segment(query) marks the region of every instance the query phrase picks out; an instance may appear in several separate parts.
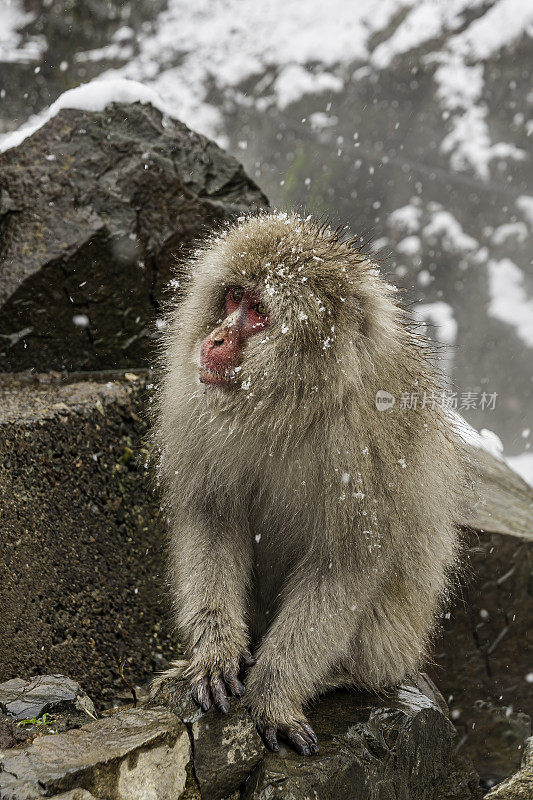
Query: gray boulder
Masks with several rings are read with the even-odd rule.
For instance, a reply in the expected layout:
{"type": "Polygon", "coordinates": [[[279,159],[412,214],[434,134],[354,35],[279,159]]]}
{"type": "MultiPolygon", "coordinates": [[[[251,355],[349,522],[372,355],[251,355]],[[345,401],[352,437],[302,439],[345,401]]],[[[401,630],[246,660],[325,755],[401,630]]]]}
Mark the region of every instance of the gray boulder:
{"type": "Polygon", "coordinates": [[[194,747],[194,772],[204,800],[219,800],[232,794],[245,782],[253,769],[265,757],[265,749],[250,717],[240,702],[232,701],[230,713],[226,716],[215,711],[204,713],[194,704],[187,686],[184,682],[176,679],[157,680],[157,687],[151,700],[152,704],[165,706],[178,715],[189,731],[194,747]]]}
{"type": "Polygon", "coordinates": [[[96,719],[95,705],[78,683],[63,675],[37,675],[27,680],[14,678],[0,685],[0,750],[18,745],[28,744],[43,733],[59,733],[72,729],[79,728],[91,718],[96,719]]]}
{"type": "Polygon", "coordinates": [[[502,458],[497,458],[487,451],[479,447],[468,446],[467,450],[473,490],[473,502],[459,521],[463,527],[485,533],[497,533],[501,535],[507,535],[526,542],[533,542],[533,488],[514,472],[502,458]]]}
{"type": "Polygon", "coordinates": [[[149,707],[125,710],[85,724],[80,729],[36,738],[27,745],[0,750],[0,795],[3,800],[34,800],[43,795],[61,800],[178,800],[187,798],[247,800],[290,798],[294,800],[346,800],[390,800],[394,797],[409,800],[479,800],[478,778],[467,760],[454,753],[456,734],[443,709],[438,693],[423,676],[416,683],[406,683],[397,690],[379,696],[335,691],[321,699],[309,715],[320,738],[320,754],[306,759],[283,746],[278,754],[267,753],[242,703],[233,700],[228,716],[212,710],[204,714],[193,705],[186,683],[174,679],[162,680],[149,707]]]}
{"type": "Polygon", "coordinates": [[[156,319],[161,316],[162,289],[168,284],[177,256],[184,257],[194,239],[230,217],[267,205],[268,201],[235,160],[210,141],[146,104],[114,104],[100,113],[65,109],[19,146],[0,155],[0,228],[2,239],[0,254],[0,371],[93,369],[147,365],[151,359],[156,319]]]}

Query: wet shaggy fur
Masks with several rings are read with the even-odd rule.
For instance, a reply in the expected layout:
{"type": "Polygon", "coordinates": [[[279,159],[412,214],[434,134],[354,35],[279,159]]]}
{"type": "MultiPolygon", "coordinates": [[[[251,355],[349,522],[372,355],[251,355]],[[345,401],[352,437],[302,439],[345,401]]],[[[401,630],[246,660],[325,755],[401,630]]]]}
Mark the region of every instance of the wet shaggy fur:
{"type": "Polygon", "coordinates": [[[302,717],[304,703],[329,687],[348,686],[378,689],[396,684],[422,664],[457,553],[456,525],[462,482],[462,467],[448,417],[442,409],[428,350],[395,300],[393,288],[380,278],[374,263],[329,228],[295,215],[267,213],[243,219],[209,240],[193,259],[191,282],[168,327],[164,353],[164,374],[158,403],[156,437],[161,455],[159,466],[170,530],[173,598],[178,626],[189,653],[189,677],[216,676],[237,665],[243,649],[251,649],[258,661],[247,676],[245,702],[257,719],[287,724],[302,717]],[[201,342],[222,319],[225,293],[234,285],[258,291],[270,314],[270,326],[244,343],[243,364],[230,391],[203,386],[197,377],[201,342]],[[375,396],[382,389],[396,397],[396,404],[386,412],[376,409],[375,396]],[[402,393],[418,394],[417,410],[400,408],[402,393]]]}

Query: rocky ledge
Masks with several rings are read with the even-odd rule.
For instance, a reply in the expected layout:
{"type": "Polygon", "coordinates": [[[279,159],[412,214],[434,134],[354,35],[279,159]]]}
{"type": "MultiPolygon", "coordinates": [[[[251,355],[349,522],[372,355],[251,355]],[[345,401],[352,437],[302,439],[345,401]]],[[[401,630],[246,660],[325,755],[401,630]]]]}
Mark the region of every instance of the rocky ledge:
{"type": "MultiPolygon", "coordinates": [[[[442,699],[432,684],[422,676],[415,683],[406,683],[392,693],[378,696],[337,691],[322,698],[309,715],[321,742],[319,755],[303,758],[284,746],[277,755],[266,751],[243,705],[234,700],[226,717],[213,710],[203,713],[194,706],[184,683],[176,680],[163,681],[148,706],[125,709],[62,732],[55,732],[62,713],[55,714],[49,691],[48,706],[51,710],[48,730],[25,743],[0,751],[0,795],[3,800],[33,800],[45,796],[68,800],[176,800],[200,797],[204,800],[273,800],[280,797],[295,800],[389,800],[394,797],[412,800],[468,800],[481,797],[478,778],[469,761],[456,753],[456,732],[448,717],[442,699]]],[[[10,688],[0,687],[5,697],[10,688]]]]}

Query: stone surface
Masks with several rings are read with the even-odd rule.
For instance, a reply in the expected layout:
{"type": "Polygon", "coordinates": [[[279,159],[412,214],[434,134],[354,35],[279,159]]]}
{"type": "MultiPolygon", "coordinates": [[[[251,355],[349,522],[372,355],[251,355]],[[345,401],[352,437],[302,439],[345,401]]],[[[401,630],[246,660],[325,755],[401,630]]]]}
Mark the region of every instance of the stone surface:
{"type": "Polygon", "coordinates": [[[284,747],[276,754],[266,752],[240,702],[232,701],[229,715],[223,716],[211,709],[206,715],[193,705],[185,682],[172,679],[162,682],[152,702],[166,705],[180,716],[193,736],[194,769],[204,800],[217,800],[230,794],[242,800],[272,800],[279,797],[294,800],[347,800],[391,800],[396,797],[411,800],[466,800],[481,797],[478,779],[468,760],[454,754],[456,731],[439,706],[438,692],[427,679],[421,678],[419,683],[431,698],[413,684],[406,684],[392,694],[379,696],[359,693],[335,692],[324,696],[309,713],[309,718],[319,738],[320,754],[307,759],[284,747]]]}
{"type": "Polygon", "coordinates": [[[450,706],[452,718],[460,733],[459,749],[471,757],[486,789],[511,774],[519,767],[524,738],[530,734],[530,720],[533,716],[532,620],[533,616],[533,490],[502,462],[482,451],[476,451],[479,467],[477,482],[479,501],[463,522],[473,529],[465,538],[465,565],[454,605],[444,621],[442,638],[435,645],[433,656],[435,665],[431,670],[432,677],[439,686],[450,706]]]}
{"type": "Polygon", "coordinates": [[[392,697],[373,698],[369,696],[336,692],[323,698],[309,715],[310,721],[319,738],[321,753],[310,759],[305,759],[284,747],[279,754],[268,754],[250,778],[243,795],[243,800],[273,800],[277,798],[312,798],[316,800],[388,800],[392,798],[407,798],[413,800],[462,800],[481,797],[477,776],[468,763],[454,755],[455,733],[453,726],[436,705],[414,687],[405,685],[392,697]]]}
{"type": "Polygon", "coordinates": [[[15,678],[0,685],[0,710],[5,714],[17,720],[42,717],[45,713],[59,714],[70,711],[81,712],[94,717],[95,711],[94,704],[78,683],[62,675],[41,675],[26,681],[19,678],[15,678]]]}
{"type": "Polygon", "coordinates": [[[472,528],[480,532],[487,533],[495,532],[523,539],[533,543],[533,488],[528,484],[501,459],[496,458],[487,451],[477,447],[468,446],[467,451],[474,491],[474,502],[465,512],[460,522],[463,526],[472,528]]]}
{"type": "MultiPolygon", "coordinates": [[[[178,800],[183,794],[187,781],[187,768],[191,755],[190,741],[184,726],[175,715],[163,708],[144,709],[140,708],[121,711],[104,719],[92,721],[80,729],[57,735],[39,737],[29,747],[0,751],[0,797],[4,800],[33,800],[37,798],[82,789],[103,800],[178,800]]],[[[68,799],[86,800],[87,795],[74,793],[68,799]]]]}
{"type": "Polygon", "coordinates": [[[240,702],[231,701],[231,710],[227,716],[214,712],[204,713],[193,703],[186,682],[169,679],[161,684],[152,700],[155,704],[167,706],[170,710],[177,714],[186,725],[192,737],[194,753],[194,771],[202,796],[203,800],[216,800],[227,797],[237,790],[246,779],[256,764],[264,757],[265,749],[250,717],[240,702]]]}
{"type": "Polygon", "coordinates": [[[233,215],[268,205],[265,197],[244,172],[240,164],[210,141],[145,104],[114,104],[101,113],[66,109],[18,147],[0,155],[0,228],[3,242],[0,252],[0,370],[93,369],[148,365],[163,291],[170,279],[177,254],[183,256],[195,238],[233,215]]]}
{"type": "MultiPolygon", "coordinates": [[[[467,740],[464,745],[476,762],[476,767],[483,780],[484,786],[491,786],[517,769],[520,765],[525,743],[532,731],[530,715],[519,711],[514,711],[513,708],[520,708],[520,701],[517,696],[517,702],[506,705],[501,702],[482,700],[474,701],[471,708],[466,710],[469,720],[469,731],[467,731],[467,740]]],[[[457,721],[457,727],[461,730],[468,729],[462,714],[457,721]]],[[[526,707],[531,710],[531,703],[526,701],[526,707]]]]}
{"type": "Polygon", "coordinates": [[[525,744],[524,753],[520,770],[515,774],[505,781],[497,785],[485,796],[485,800],[530,800],[533,796],[533,738],[529,738],[525,744]]]}
{"type": "Polygon", "coordinates": [[[120,660],[124,661],[124,676],[134,686],[146,681],[171,656],[170,626],[162,624],[166,613],[163,562],[164,540],[157,502],[146,468],[146,423],[142,420],[145,379],[129,380],[86,381],[46,386],[6,378],[0,382],[0,505],[2,512],[0,583],[0,680],[49,673],[66,673],[82,685],[98,706],[109,705],[119,691],[132,696],[120,675],[120,660]]]}

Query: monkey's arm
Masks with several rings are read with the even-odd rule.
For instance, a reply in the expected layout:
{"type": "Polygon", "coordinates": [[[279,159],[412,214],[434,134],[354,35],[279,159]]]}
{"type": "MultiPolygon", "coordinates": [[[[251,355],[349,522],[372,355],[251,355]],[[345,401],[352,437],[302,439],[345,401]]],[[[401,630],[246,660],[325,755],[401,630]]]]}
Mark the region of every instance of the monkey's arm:
{"type": "Polygon", "coordinates": [[[363,576],[352,578],[356,573],[346,563],[333,563],[327,555],[318,559],[315,553],[304,558],[292,576],[284,594],[285,598],[278,615],[266,635],[257,654],[257,662],[247,680],[247,705],[256,720],[259,731],[269,749],[278,750],[277,735],[290,741],[299,753],[307,755],[317,751],[317,739],[302,712],[303,705],[325,688],[335,669],[348,656],[363,598],[368,597],[376,580],[374,571],[367,575],[369,586],[363,576]]]}
{"type": "Polygon", "coordinates": [[[245,602],[251,573],[252,549],[248,538],[238,528],[219,524],[203,515],[189,516],[176,520],[172,528],[172,566],[173,592],[178,626],[187,647],[189,659],[187,674],[191,681],[193,697],[205,711],[210,707],[212,700],[223,713],[229,711],[228,693],[241,697],[245,689],[237,678],[242,661],[248,666],[255,663],[248,651],[248,634],[245,619],[245,602]]]}

